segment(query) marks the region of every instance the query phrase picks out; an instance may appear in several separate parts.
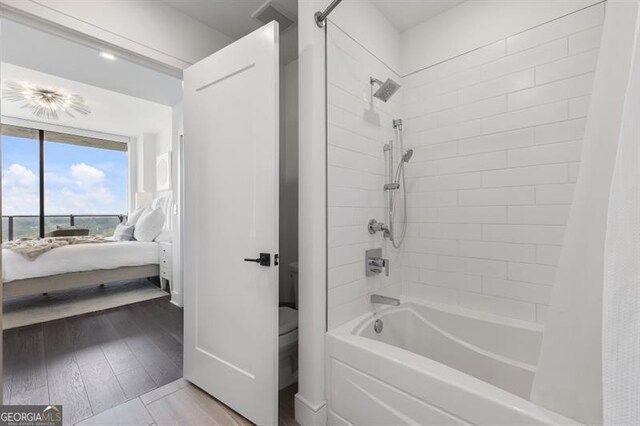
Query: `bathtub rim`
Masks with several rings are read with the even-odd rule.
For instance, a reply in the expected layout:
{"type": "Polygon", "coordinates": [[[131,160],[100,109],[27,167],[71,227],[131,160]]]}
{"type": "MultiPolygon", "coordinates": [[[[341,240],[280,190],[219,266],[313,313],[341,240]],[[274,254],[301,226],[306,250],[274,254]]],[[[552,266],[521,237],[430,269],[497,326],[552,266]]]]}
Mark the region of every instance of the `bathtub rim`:
{"type": "MultiPolygon", "coordinates": [[[[454,305],[447,305],[420,299],[413,297],[402,297],[400,306],[382,306],[377,309],[377,313],[381,316],[394,311],[409,307],[413,304],[455,315],[464,317],[473,320],[477,320],[504,326],[508,326],[534,332],[544,333],[544,325],[536,323],[497,315],[474,310],[454,305]]],[[[360,331],[370,325],[374,317],[373,311],[360,316],[357,318],[339,326],[329,332],[335,331],[344,327],[351,330],[350,334],[359,334],[360,331]]]]}

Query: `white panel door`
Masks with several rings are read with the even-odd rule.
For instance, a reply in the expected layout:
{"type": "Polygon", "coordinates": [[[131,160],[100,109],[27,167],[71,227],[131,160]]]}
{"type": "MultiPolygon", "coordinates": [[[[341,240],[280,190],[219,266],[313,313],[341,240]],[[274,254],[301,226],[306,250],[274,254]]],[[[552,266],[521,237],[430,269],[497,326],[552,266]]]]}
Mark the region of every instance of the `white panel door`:
{"type": "Polygon", "coordinates": [[[185,222],[184,295],[185,332],[184,377],[252,421],[261,425],[277,425],[278,351],[278,268],[274,261],[278,252],[279,92],[278,28],[274,21],[187,69],[184,74],[185,222]],[[249,262],[244,258],[258,258],[261,252],[271,254],[270,266],[249,262]]]}

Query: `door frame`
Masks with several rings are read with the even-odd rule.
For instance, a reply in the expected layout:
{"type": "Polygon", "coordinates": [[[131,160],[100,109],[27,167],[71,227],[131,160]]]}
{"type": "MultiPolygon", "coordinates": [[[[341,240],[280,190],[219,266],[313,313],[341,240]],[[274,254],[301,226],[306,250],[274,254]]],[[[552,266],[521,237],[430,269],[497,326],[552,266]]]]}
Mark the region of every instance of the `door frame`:
{"type": "Polygon", "coordinates": [[[173,274],[172,279],[174,280],[173,285],[171,302],[177,306],[184,307],[184,211],[184,131],[181,127],[177,132],[177,143],[172,146],[175,175],[173,193],[173,206],[175,218],[173,233],[173,274]]]}
{"type": "MultiPolygon", "coordinates": [[[[158,57],[163,55],[145,55],[131,49],[132,41],[115,39],[119,43],[114,43],[99,39],[94,36],[89,28],[82,27],[82,30],[72,29],[59,23],[51,16],[34,10],[33,14],[6,8],[0,0],[2,7],[0,17],[8,19],[64,37],[99,50],[109,50],[117,52],[117,54],[125,59],[171,76],[181,78],[184,69],[183,64],[170,57],[158,57]]],[[[173,278],[179,286],[180,291],[175,304],[182,307],[184,294],[184,245],[183,241],[184,219],[183,210],[184,202],[184,140],[183,129],[178,129],[178,139],[177,162],[176,178],[179,183],[172,189],[173,193],[178,195],[179,200],[174,200],[174,204],[177,211],[174,229],[174,238],[178,232],[179,248],[174,244],[174,267],[177,257],[178,268],[174,270],[173,278]]],[[[3,337],[2,322],[3,316],[2,307],[0,303],[0,382],[4,380],[2,371],[3,337]]],[[[2,260],[0,255],[0,300],[3,300],[1,272],[2,268],[2,260]]],[[[0,210],[2,198],[2,190],[0,185],[0,210]]],[[[0,387],[0,401],[3,391],[0,387]]],[[[276,363],[279,358],[276,354],[276,363]]],[[[301,369],[298,376],[302,375],[301,369]]],[[[176,144],[172,144],[172,150],[176,144]]],[[[0,159],[2,154],[0,147],[0,159]]],[[[302,329],[298,332],[302,335],[302,329]]]]}
{"type": "MultiPolygon", "coordinates": [[[[76,42],[93,48],[99,51],[104,50],[114,51],[124,59],[170,76],[182,79],[183,70],[174,59],[169,57],[161,58],[138,53],[130,48],[132,44],[131,40],[122,39],[122,44],[117,44],[104,41],[92,36],[91,32],[71,29],[56,22],[48,15],[31,14],[9,8],[0,0],[0,18],[11,20],[76,42]]],[[[4,333],[3,326],[3,304],[0,303],[0,384],[4,381],[3,370],[4,333]]],[[[3,301],[2,268],[2,257],[0,254],[0,302],[3,301]]],[[[0,212],[2,207],[2,177],[0,173],[0,212]]],[[[0,385],[0,402],[3,398],[3,387],[0,385]]],[[[182,286],[179,306],[182,306],[182,286]]],[[[2,157],[2,150],[0,144],[0,160],[2,157]]],[[[181,246],[179,256],[183,255],[181,246]]],[[[0,238],[3,232],[0,228],[0,238]]],[[[182,257],[179,261],[182,267],[182,257]]],[[[182,129],[178,130],[182,136],[182,129]]],[[[128,164],[132,164],[131,157],[128,164]]],[[[182,285],[182,274],[180,276],[182,285]]],[[[131,179],[130,172],[128,178],[131,179]]],[[[128,200],[131,198],[129,193],[128,200]]]]}

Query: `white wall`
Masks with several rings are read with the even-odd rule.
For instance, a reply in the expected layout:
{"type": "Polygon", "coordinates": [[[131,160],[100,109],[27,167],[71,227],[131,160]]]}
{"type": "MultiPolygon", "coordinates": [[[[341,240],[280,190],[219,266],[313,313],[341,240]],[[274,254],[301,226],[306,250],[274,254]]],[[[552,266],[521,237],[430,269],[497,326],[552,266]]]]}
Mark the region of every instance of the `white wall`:
{"type": "MultiPolygon", "coordinates": [[[[172,138],[173,136],[172,131],[172,127],[171,123],[167,123],[167,126],[161,131],[157,133],[156,140],[156,155],[163,154],[172,150],[172,138]]],[[[173,116],[173,110],[172,113],[173,116]]]]}
{"type": "Polygon", "coordinates": [[[279,206],[280,218],[280,233],[279,244],[280,266],[279,278],[280,294],[280,302],[296,303],[295,295],[290,274],[290,263],[298,260],[298,61],[296,60],[280,68],[281,87],[280,112],[280,202],[279,206]]]}
{"type": "Polygon", "coordinates": [[[407,146],[415,148],[415,155],[407,168],[410,214],[410,226],[406,243],[405,294],[526,320],[544,322],[578,169],[586,116],[593,80],[605,5],[600,4],[563,18],[518,34],[407,77],[403,80],[405,93],[403,111],[407,146]]]}
{"type": "MultiPolygon", "coordinates": [[[[400,47],[401,53],[402,71],[404,75],[452,58],[456,56],[501,40],[598,2],[601,0],[558,0],[545,2],[522,0],[487,0],[485,1],[468,1],[402,33],[400,47]]],[[[541,40],[552,36],[539,33],[536,37],[541,40]]],[[[515,49],[524,48],[524,44],[519,47],[514,46],[515,49]]]]}
{"type": "Polygon", "coordinates": [[[399,74],[401,67],[400,33],[372,3],[367,0],[359,1],[346,1],[340,4],[331,14],[329,20],[343,30],[375,56],[399,74]]]}
{"type": "Polygon", "coordinates": [[[404,280],[404,293],[533,321],[543,321],[572,192],[573,179],[580,153],[580,141],[591,88],[604,5],[564,16],[594,1],[562,1],[545,8],[531,2],[490,2],[467,2],[400,35],[369,2],[344,3],[331,16],[328,34],[328,258],[328,329],[372,309],[368,299],[372,292],[400,293],[393,285],[404,280]],[[406,144],[417,152],[408,168],[410,226],[402,257],[389,248],[389,241],[367,235],[365,223],[372,217],[385,222],[386,198],[381,188],[386,168],[381,147],[392,136],[390,119],[404,117],[406,144]],[[384,246],[385,255],[392,258],[391,280],[364,278],[363,259],[365,249],[384,246]],[[387,104],[369,104],[368,75],[402,81],[403,89],[387,104]],[[413,70],[441,61],[445,62],[401,79],[393,70],[413,70]],[[371,113],[381,114],[381,123],[371,123],[371,113]],[[542,126],[566,120],[566,125],[542,126]],[[522,174],[523,183],[514,182],[522,174]],[[393,105],[401,99],[402,108],[393,105]]]}
{"type": "Polygon", "coordinates": [[[72,31],[86,34],[98,41],[110,44],[177,69],[182,69],[229,44],[232,40],[221,33],[177,11],[161,1],[128,0],[123,1],[96,0],[91,2],[70,0],[0,0],[3,9],[37,17],[51,22],[72,31]]]}
{"type": "MultiPolygon", "coordinates": [[[[437,44],[452,58],[401,79],[391,71],[435,59],[432,40],[449,40],[447,31],[483,14],[464,4],[395,38],[396,47],[404,46],[402,63],[386,64],[376,58],[384,56],[393,62],[393,40],[386,25],[373,31],[360,23],[347,31],[351,37],[329,24],[328,49],[328,281],[329,329],[371,309],[368,296],[386,288],[394,295],[393,282],[404,281],[404,294],[532,321],[544,322],[580,157],[581,143],[605,7],[602,3],[562,17],[558,16],[585,4],[565,1],[543,12],[524,2],[517,7],[505,2],[490,2],[486,9],[503,12],[490,31],[481,24],[460,38],[437,44]],[[389,241],[378,241],[366,234],[366,221],[372,217],[387,223],[384,193],[381,189],[385,168],[381,146],[389,139],[392,117],[403,117],[405,145],[416,150],[407,170],[409,218],[408,233],[401,257],[388,250],[389,241]],[[366,248],[383,246],[392,259],[392,280],[381,282],[365,278],[362,262],[366,248]],[[369,105],[368,75],[401,80],[402,90],[389,103],[369,105]],[[499,40],[466,53],[471,46],[460,41],[486,41],[507,31],[513,31],[499,40]],[[381,123],[370,124],[372,111],[380,115],[381,123]],[[539,20],[557,18],[541,26],[539,20]]],[[[333,19],[344,27],[359,8],[367,12],[366,2],[357,2],[333,19]]]]}
{"type": "MultiPolygon", "coordinates": [[[[366,51],[330,22],[327,39],[328,75],[328,242],[328,328],[330,329],[373,309],[369,296],[374,293],[398,297],[402,291],[401,264],[401,255],[380,232],[373,236],[369,234],[366,225],[373,218],[388,224],[387,211],[387,194],[383,189],[387,167],[383,146],[395,138],[392,120],[400,116],[401,99],[395,96],[386,103],[373,97],[369,78],[373,76],[383,81],[390,77],[397,81],[401,78],[374,56],[366,51]],[[365,251],[374,248],[383,248],[383,257],[390,260],[390,276],[381,275],[366,277],[364,264],[365,251]]],[[[396,148],[395,159],[401,158],[396,148]]]]}
{"type": "MultiPolygon", "coordinates": [[[[299,380],[295,406],[296,420],[303,426],[315,424],[326,425],[326,401],[324,391],[324,336],[326,329],[326,248],[326,179],[325,94],[325,63],[324,32],[317,27],[313,19],[309,19],[316,11],[326,9],[330,0],[312,0],[299,2],[299,124],[299,265],[300,269],[299,356],[299,380]]],[[[385,36],[383,29],[370,26],[368,22],[385,22],[383,15],[367,1],[357,2],[344,2],[333,12],[331,19],[347,31],[353,26],[359,26],[363,41],[368,41],[371,46],[377,46],[374,53],[392,63],[398,58],[385,43],[399,36],[385,36]]]]}
{"type": "MultiPolygon", "coordinates": [[[[394,40],[383,26],[367,25],[368,2],[344,2],[330,18],[366,48],[360,48],[360,60],[367,49],[393,69],[412,71],[441,61],[445,63],[402,79],[400,116],[405,119],[406,143],[417,151],[408,166],[410,221],[403,262],[404,294],[525,319],[543,322],[577,171],[584,123],[604,5],[559,19],[561,15],[580,9],[586,2],[555,2],[545,10],[531,10],[532,3],[494,2],[509,9],[509,14],[496,14],[488,27],[473,24],[463,37],[449,41],[448,29],[468,25],[469,12],[443,14],[419,29],[411,30],[394,40]],[[398,62],[392,52],[404,43],[402,56],[398,62]]],[[[367,92],[339,90],[329,85],[329,261],[329,323],[330,327],[365,309],[362,301],[375,286],[352,275],[340,296],[333,290],[335,263],[362,255],[368,240],[361,238],[366,216],[356,217],[354,201],[363,206],[383,192],[366,194],[385,169],[377,160],[363,161],[358,147],[376,150],[385,141],[375,134],[372,144],[358,143],[361,124],[345,118],[362,117],[367,92]],[[332,144],[350,144],[341,168],[332,163],[332,144]],[[354,226],[352,235],[332,228],[339,219],[354,226]],[[343,215],[332,216],[332,203],[346,203],[343,215]],[[336,190],[346,182],[353,187],[348,195],[338,196],[336,190]],[[330,240],[347,242],[342,253],[330,240]],[[356,303],[337,303],[351,299],[356,303]]],[[[300,83],[301,280],[309,280],[304,299],[319,295],[322,282],[314,268],[323,258],[320,232],[306,231],[322,225],[323,217],[313,211],[314,204],[323,202],[322,168],[313,164],[322,162],[324,91],[321,31],[301,20],[300,83]],[[304,190],[315,191],[303,197],[304,190]]],[[[296,411],[299,421],[319,418],[320,408],[314,414],[304,403],[309,394],[320,402],[323,387],[309,367],[325,368],[310,355],[301,354],[301,384],[296,411]]],[[[372,64],[348,59],[341,67],[345,82],[372,64]]],[[[318,347],[321,343],[305,332],[320,333],[317,329],[301,327],[302,339],[318,347]]],[[[317,1],[307,12],[323,9],[326,4],[317,1]]],[[[308,316],[318,322],[321,315],[310,309],[308,316]]],[[[470,2],[494,10],[487,2],[470,2]]],[[[330,84],[332,70],[335,65],[328,63],[330,84]]]]}
{"type": "Polygon", "coordinates": [[[144,133],[136,136],[136,168],[137,184],[135,188],[135,192],[148,192],[155,193],[156,189],[155,162],[157,134],[151,133],[144,133]]]}
{"type": "MultiPolygon", "coordinates": [[[[136,183],[134,187],[134,191],[139,192],[150,192],[155,194],[157,189],[156,178],[156,161],[158,155],[163,154],[172,150],[173,136],[172,123],[168,121],[164,130],[157,133],[145,133],[138,135],[135,139],[135,159],[136,169],[135,171],[136,183]]],[[[172,178],[172,184],[176,181],[172,178]]]]}
{"type": "MultiPolygon", "coordinates": [[[[299,341],[299,369],[298,392],[295,398],[295,414],[297,422],[302,426],[326,424],[326,401],[324,389],[325,371],[324,335],[326,330],[326,195],[325,83],[324,32],[317,27],[312,19],[300,19],[299,24],[299,202],[299,341]]],[[[299,1],[299,17],[311,17],[318,10],[324,9],[328,4],[328,0],[299,1]]]]}

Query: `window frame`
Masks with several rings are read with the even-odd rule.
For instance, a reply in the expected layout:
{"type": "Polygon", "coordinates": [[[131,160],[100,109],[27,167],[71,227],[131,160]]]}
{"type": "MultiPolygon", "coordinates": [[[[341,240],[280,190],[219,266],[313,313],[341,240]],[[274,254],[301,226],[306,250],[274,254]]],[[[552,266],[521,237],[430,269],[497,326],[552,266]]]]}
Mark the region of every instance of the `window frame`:
{"type": "MultiPolygon", "coordinates": [[[[73,130],[68,128],[23,120],[16,120],[17,124],[9,123],[4,118],[0,125],[0,136],[9,136],[35,139],[36,133],[39,147],[38,170],[39,194],[39,237],[44,239],[46,231],[45,192],[45,158],[44,154],[45,148],[45,142],[60,143],[127,152],[128,181],[127,186],[127,199],[131,198],[131,142],[130,138],[85,131],[73,130]]],[[[73,223],[73,214],[70,219],[73,223]]]]}

